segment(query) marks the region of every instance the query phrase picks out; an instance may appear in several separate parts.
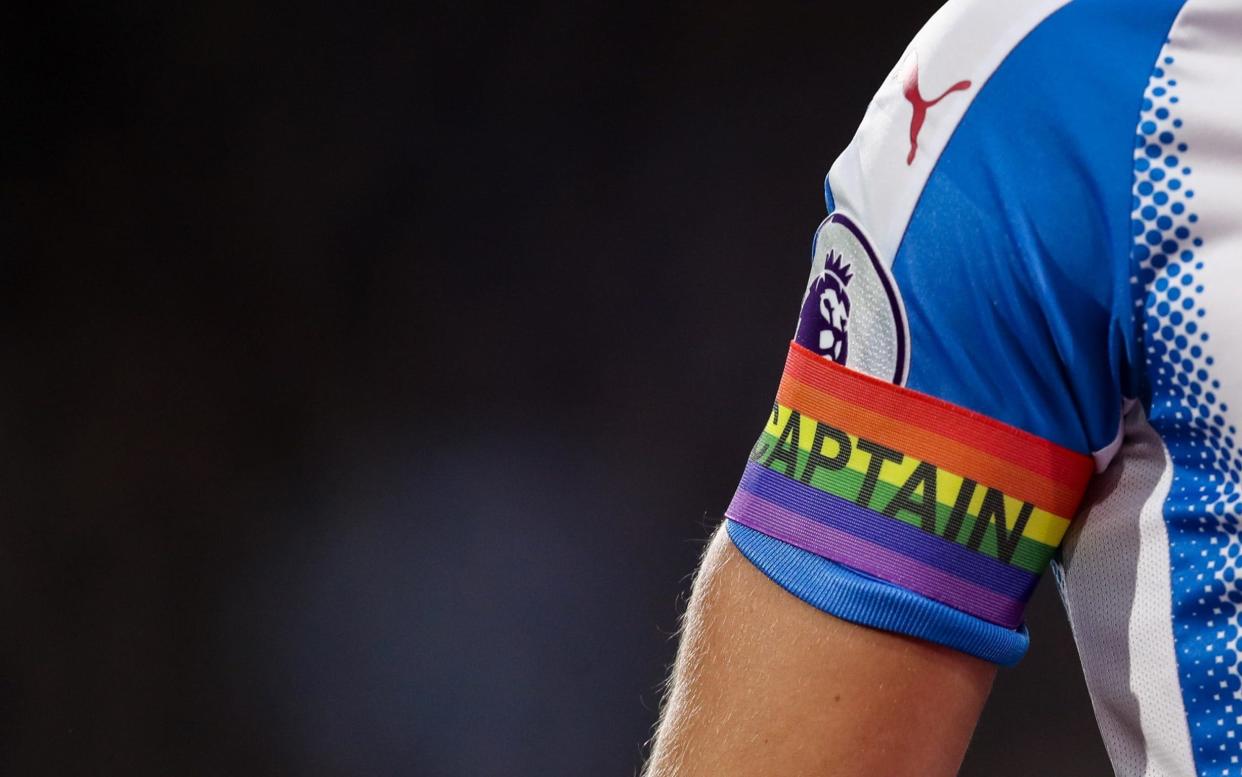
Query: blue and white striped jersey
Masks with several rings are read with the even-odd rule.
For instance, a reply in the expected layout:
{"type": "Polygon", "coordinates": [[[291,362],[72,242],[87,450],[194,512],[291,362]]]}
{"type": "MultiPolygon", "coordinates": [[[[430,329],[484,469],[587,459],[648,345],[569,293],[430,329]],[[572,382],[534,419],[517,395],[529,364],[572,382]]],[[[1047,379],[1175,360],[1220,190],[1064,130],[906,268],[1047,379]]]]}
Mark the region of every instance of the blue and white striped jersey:
{"type": "Polygon", "coordinates": [[[1051,564],[1069,614],[1107,748],[1119,775],[1242,775],[1242,437],[1242,248],[1242,3],[1237,0],[951,0],[922,30],[874,97],[853,140],[832,167],[825,186],[829,217],[816,235],[812,269],[781,394],[728,517],[730,537],[750,560],[793,594],[840,617],[937,641],[997,662],[1012,663],[1026,650],[1026,632],[1004,597],[1022,599],[1024,574],[1047,563],[1033,548],[1061,549],[1051,564]],[[1075,516],[1008,491],[1069,468],[1075,455],[1094,473],[1075,516]],[[971,469],[984,449],[1002,460],[1001,471],[971,469]],[[926,414],[908,408],[929,396],[942,402],[926,414]],[[851,372],[887,385],[883,390],[841,375],[851,372]]]}

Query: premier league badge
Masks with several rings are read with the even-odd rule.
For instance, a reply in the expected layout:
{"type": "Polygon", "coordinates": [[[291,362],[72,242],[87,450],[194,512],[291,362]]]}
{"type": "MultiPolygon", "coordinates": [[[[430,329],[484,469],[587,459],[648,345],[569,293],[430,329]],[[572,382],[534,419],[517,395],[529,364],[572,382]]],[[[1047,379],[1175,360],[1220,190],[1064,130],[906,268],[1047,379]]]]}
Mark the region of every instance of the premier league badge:
{"type": "Polygon", "coordinates": [[[834,213],[821,224],[814,241],[812,271],[802,305],[795,341],[828,360],[897,384],[904,383],[908,366],[908,332],[901,300],[887,268],[879,260],[860,228],[844,214],[834,213]]]}
{"type": "Polygon", "coordinates": [[[848,342],[847,327],[850,309],[850,299],[846,289],[853,277],[850,269],[834,251],[830,250],[825,260],[823,271],[813,276],[810,282],[800,317],[799,332],[816,333],[813,349],[822,356],[840,364],[845,364],[848,356],[848,342]]]}

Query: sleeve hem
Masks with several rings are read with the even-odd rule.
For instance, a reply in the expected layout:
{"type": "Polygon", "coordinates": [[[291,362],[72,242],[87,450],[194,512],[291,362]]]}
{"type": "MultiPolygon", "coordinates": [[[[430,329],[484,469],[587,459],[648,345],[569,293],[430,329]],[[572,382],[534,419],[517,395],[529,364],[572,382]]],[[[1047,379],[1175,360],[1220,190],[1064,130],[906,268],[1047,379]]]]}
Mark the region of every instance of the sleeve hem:
{"type": "Polygon", "coordinates": [[[1015,630],[992,624],[884,581],[860,573],[731,520],[725,523],[731,541],[746,558],[777,584],[806,603],[837,617],[862,625],[916,637],[952,648],[997,664],[1009,666],[1018,662],[1028,649],[1029,637],[1025,624],[1015,630]]]}

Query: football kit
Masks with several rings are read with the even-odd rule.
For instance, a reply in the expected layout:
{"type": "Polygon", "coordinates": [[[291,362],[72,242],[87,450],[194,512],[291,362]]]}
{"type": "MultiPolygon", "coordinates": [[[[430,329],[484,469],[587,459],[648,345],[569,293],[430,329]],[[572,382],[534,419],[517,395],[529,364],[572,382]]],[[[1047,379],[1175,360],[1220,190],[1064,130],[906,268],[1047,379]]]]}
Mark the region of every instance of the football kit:
{"type": "Polygon", "coordinates": [[[1028,647],[1022,612],[1043,571],[1051,567],[1068,612],[1106,747],[1119,775],[1242,775],[1242,501],[1241,497],[1242,321],[1242,0],[952,0],[918,34],[871,103],[852,142],[832,166],[825,185],[828,215],[814,236],[810,277],[773,407],[725,516],[736,548],[776,583],[817,608],[857,623],[930,640],[1000,664],[1014,664],[1028,647]]]}

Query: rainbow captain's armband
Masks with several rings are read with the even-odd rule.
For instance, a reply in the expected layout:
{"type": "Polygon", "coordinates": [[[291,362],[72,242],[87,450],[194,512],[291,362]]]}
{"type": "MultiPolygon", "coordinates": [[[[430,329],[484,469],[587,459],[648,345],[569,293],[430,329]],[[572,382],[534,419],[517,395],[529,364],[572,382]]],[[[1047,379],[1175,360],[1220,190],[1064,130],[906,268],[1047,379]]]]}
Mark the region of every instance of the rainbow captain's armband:
{"type": "Polygon", "coordinates": [[[1008,629],[1020,627],[1025,605],[1067,529],[1094,469],[1091,458],[975,413],[827,361],[793,342],[772,414],[752,453],[739,487],[726,514],[730,520],[834,562],[1008,629]]]}

